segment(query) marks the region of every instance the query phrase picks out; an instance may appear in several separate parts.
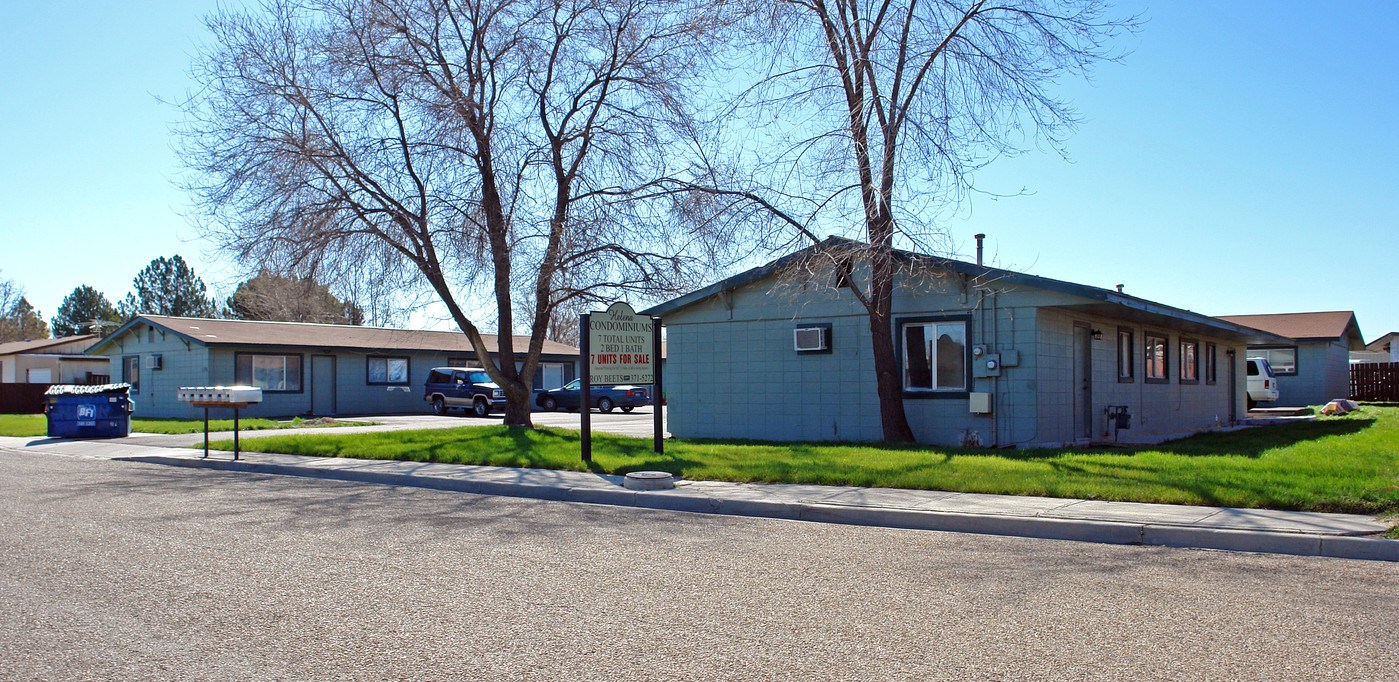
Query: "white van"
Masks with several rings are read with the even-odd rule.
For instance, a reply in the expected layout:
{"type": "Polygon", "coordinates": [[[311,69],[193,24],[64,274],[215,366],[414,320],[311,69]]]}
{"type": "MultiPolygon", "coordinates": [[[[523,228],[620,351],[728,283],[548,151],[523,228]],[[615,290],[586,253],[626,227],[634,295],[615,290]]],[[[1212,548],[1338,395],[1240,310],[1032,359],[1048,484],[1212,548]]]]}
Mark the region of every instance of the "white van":
{"type": "Polygon", "coordinates": [[[1259,357],[1247,359],[1247,406],[1251,411],[1260,402],[1275,402],[1280,396],[1276,377],[1271,367],[1266,359],[1259,357]]]}

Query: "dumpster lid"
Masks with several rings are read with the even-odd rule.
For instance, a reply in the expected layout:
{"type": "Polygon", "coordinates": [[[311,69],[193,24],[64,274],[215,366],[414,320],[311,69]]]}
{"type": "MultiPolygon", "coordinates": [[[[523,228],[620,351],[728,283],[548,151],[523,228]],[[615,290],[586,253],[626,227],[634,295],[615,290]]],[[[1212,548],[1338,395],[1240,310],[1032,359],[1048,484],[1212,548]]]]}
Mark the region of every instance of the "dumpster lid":
{"type": "Polygon", "coordinates": [[[115,383],[113,384],[91,385],[81,385],[59,384],[50,386],[45,392],[44,396],[77,395],[128,393],[131,386],[129,383],[115,383]]]}

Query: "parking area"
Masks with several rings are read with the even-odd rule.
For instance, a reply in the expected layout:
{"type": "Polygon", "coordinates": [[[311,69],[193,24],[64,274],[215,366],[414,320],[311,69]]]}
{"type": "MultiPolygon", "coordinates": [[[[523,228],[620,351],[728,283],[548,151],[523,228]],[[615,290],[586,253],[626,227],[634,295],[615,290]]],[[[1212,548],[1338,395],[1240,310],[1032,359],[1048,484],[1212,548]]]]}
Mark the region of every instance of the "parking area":
{"type": "MultiPolygon", "coordinates": [[[[346,420],[360,419],[377,422],[382,425],[375,430],[393,430],[454,427],[500,423],[502,415],[497,412],[484,419],[458,413],[442,416],[430,414],[355,417],[351,416],[341,417],[346,420]]],[[[644,406],[627,413],[616,410],[610,413],[591,412],[592,430],[636,437],[650,437],[653,432],[653,406],[644,406]]],[[[536,411],[531,414],[534,425],[573,429],[579,429],[581,425],[581,413],[568,411],[536,411]]],[[[334,432],[349,432],[353,427],[347,427],[334,432]]]]}
{"type": "MultiPolygon", "coordinates": [[[[591,415],[591,425],[594,432],[598,431],[636,437],[649,437],[653,436],[654,418],[654,406],[638,407],[631,413],[616,411],[609,413],[601,413],[594,411],[591,415]]],[[[577,412],[537,412],[533,412],[532,419],[535,424],[562,428],[577,429],[581,428],[581,414],[577,412]]],[[[664,412],[665,408],[661,406],[663,423],[665,416],[664,412]]]]}

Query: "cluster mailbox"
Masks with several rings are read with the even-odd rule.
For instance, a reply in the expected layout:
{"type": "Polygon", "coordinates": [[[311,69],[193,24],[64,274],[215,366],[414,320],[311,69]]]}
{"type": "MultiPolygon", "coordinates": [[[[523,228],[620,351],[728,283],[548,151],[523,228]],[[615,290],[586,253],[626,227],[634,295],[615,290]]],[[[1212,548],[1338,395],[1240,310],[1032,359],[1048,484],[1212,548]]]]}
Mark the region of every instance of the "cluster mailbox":
{"type": "Polygon", "coordinates": [[[204,409],[204,457],[208,458],[209,446],[209,408],[230,408],[234,410],[234,428],[233,435],[235,460],[239,460],[239,409],[252,404],[260,403],[262,399],[262,388],[250,386],[213,386],[211,387],[179,387],[177,394],[178,400],[204,409]]]}
{"type": "Polygon", "coordinates": [[[231,406],[235,404],[250,404],[262,402],[262,388],[247,386],[215,386],[213,387],[179,387],[177,396],[178,400],[199,405],[207,403],[211,406],[231,406]]]}

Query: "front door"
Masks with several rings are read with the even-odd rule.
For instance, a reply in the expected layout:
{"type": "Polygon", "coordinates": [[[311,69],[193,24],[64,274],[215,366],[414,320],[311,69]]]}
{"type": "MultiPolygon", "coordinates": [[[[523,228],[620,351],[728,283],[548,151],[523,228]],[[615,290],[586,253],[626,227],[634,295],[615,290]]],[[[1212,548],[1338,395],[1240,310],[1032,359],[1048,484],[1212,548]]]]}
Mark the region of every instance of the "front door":
{"type": "Polygon", "coordinates": [[[312,360],[311,382],[312,404],[312,413],[318,416],[331,416],[337,413],[335,376],[336,360],[335,356],[321,355],[313,355],[312,360]]]}
{"type": "Polygon", "coordinates": [[[1232,425],[1238,422],[1237,407],[1237,389],[1238,383],[1237,370],[1236,351],[1232,348],[1225,351],[1228,359],[1229,403],[1229,423],[1232,425]]]}
{"type": "Polygon", "coordinates": [[[564,365],[560,363],[541,363],[540,368],[540,385],[533,388],[546,390],[556,388],[563,386],[565,382],[564,365]]]}
{"type": "Polygon", "coordinates": [[[1085,323],[1075,323],[1074,328],[1073,354],[1074,426],[1074,439],[1091,439],[1093,421],[1092,394],[1091,327],[1085,323]]]}

